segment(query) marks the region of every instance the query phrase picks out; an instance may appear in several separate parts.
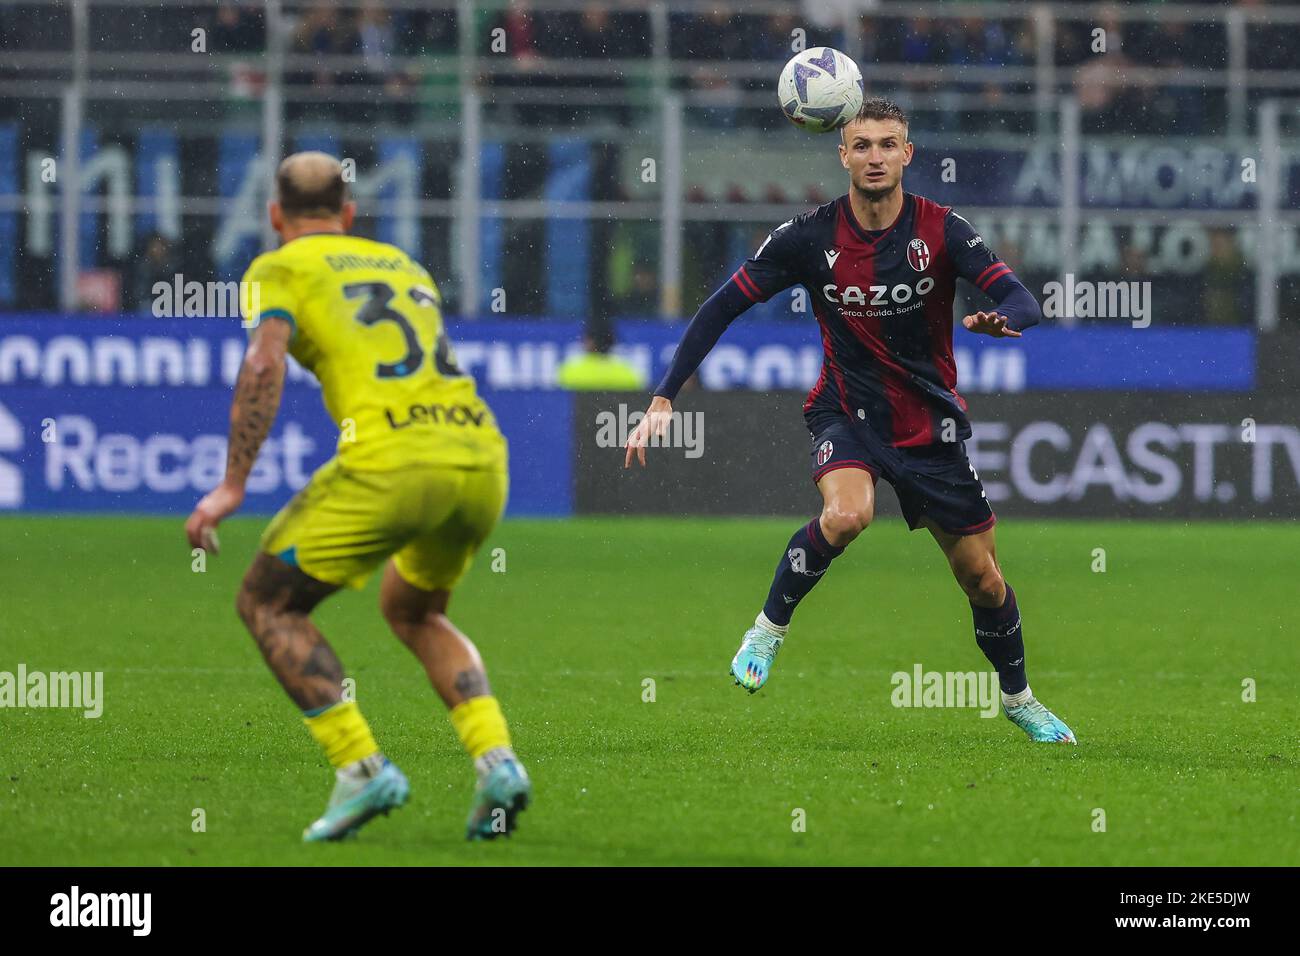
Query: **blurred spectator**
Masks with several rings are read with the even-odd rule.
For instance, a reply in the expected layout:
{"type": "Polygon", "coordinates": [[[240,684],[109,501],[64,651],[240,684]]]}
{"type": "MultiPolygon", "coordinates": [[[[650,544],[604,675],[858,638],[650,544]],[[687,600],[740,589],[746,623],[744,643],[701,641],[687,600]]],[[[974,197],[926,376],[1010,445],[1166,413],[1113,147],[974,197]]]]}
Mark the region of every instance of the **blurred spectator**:
{"type": "MultiPolygon", "coordinates": [[[[1163,66],[1180,67],[1189,65],[1188,56],[1195,57],[1187,24],[1181,21],[1131,23],[1125,38],[1124,54],[1128,62],[1145,67],[1163,66]]],[[[1200,132],[1200,91],[1191,87],[1155,84],[1144,78],[1134,83],[1133,95],[1145,111],[1144,124],[1146,128],[1156,127],[1180,134],[1200,132]]]]}
{"type": "MultiPolygon", "coordinates": [[[[353,55],[359,52],[359,41],[356,33],[331,3],[314,3],[300,20],[293,34],[292,51],[296,56],[316,58],[314,66],[287,71],[286,81],[292,84],[311,86],[314,94],[325,94],[331,88],[355,81],[359,76],[359,71],[334,65],[320,59],[329,55],[353,55]]],[[[338,113],[338,103],[326,95],[316,95],[310,102],[298,103],[290,112],[294,117],[313,116],[325,119],[335,118],[338,113]]]]}
{"type": "Polygon", "coordinates": [[[358,105],[357,120],[363,122],[371,122],[385,117],[400,123],[410,123],[414,117],[414,104],[409,101],[408,96],[414,84],[413,78],[397,67],[393,60],[397,49],[397,36],[392,16],[383,4],[371,0],[360,7],[356,29],[358,49],[363,60],[361,81],[376,89],[375,95],[358,105]]]}
{"type": "Polygon", "coordinates": [[[670,54],[684,64],[687,84],[695,90],[714,94],[713,102],[701,111],[701,120],[708,125],[721,128],[734,127],[740,121],[742,112],[729,103],[741,87],[736,72],[725,70],[725,63],[749,59],[748,51],[755,41],[755,18],[751,16],[733,16],[725,8],[712,8],[705,15],[675,16],[670,37],[670,54]]]}
{"type": "MultiPolygon", "coordinates": [[[[1152,264],[1149,254],[1138,245],[1134,237],[1130,236],[1121,253],[1121,265],[1117,275],[1108,270],[1105,274],[1088,277],[1101,282],[1137,282],[1145,284],[1148,316],[1153,325],[1164,326],[1195,323],[1203,320],[1204,313],[1200,285],[1185,274],[1173,271],[1168,265],[1152,264]]],[[[1126,315],[1091,320],[1102,322],[1118,322],[1131,321],[1135,316],[1126,315]]]]}
{"type": "Polygon", "coordinates": [[[458,50],[459,38],[455,12],[447,10],[418,10],[402,9],[396,13],[397,26],[398,52],[405,55],[455,54],[458,50]]]}
{"type": "Polygon", "coordinates": [[[782,64],[793,55],[794,29],[801,27],[800,21],[792,14],[775,14],[768,17],[756,32],[749,56],[753,59],[767,60],[782,64]]]}
{"type": "Polygon", "coordinates": [[[588,322],[583,339],[583,351],[562,363],[557,372],[557,383],[561,388],[573,391],[595,391],[610,390],[643,391],[649,386],[646,377],[640,369],[613,353],[615,338],[613,327],[607,320],[593,319],[588,322]]]}
{"type": "Polygon", "coordinates": [[[154,232],[145,237],[140,247],[139,253],[134,259],[128,294],[127,309],[139,312],[150,312],[154,298],[153,287],[161,281],[170,287],[181,270],[179,257],[176,253],[171,240],[159,233],[154,232]]]}
{"type": "Polygon", "coordinates": [[[1142,109],[1137,91],[1128,83],[1125,71],[1128,61],[1121,52],[1111,52],[1095,57],[1075,70],[1074,84],[1082,115],[1083,133],[1103,133],[1124,132],[1142,122],[1142,109]]]}
{"type": "Polygon", "coordinates": [[[510,0],[506,8],[491,19],[487,25],[487,42],[483,53],[490,56],[506,56],[518,64],[527,65],[541,56],[540,44],[545,33],[544,17],[540,17],[531,10],[528,0],[510,0]]]}
{"type": "MultiPolygon", "coordinates": [[[[512,69],[494,72],[489,83],[496,87],[534,90],[565,85],[565,78],[545,74],[544,43],[558,39],[548,35],[546,14],[533,11],[528,0],[510,0],[509,5],[486,22],[486,40],[482,48],[482,56],[498,61],[503,57],[512,69]]],[[[553,102],[539,102],[531,100],[508,101],[512,120],[520,125],[540,126],[553,125],[562,121],[564,109],[553,102]]]]}
{"type": "Polygon", "coordinates": [[[1249,323],[1253,318],[1253,278],[1247,269],[1236,240],[1237,236],[1230,228],[1213,229],[1210,236],[1210,256],[1203,273],[1204,291],[1204,322],[1214,325],[1236,325],[1249,323]]]}
{"type": "MultiPolygon", "coordinates": [[[[1247,22],[1247,64],[1250,69],[1290,70],[1294,68],[1296,48],[1300,48],[1300,24],[1288,23],[1270,23],[1266,14],[1263,18],[1247,22]]],[[[1250,12],[1260,12],[1269,5],[1265,0],[1238,0],[1238,5],[1245,8],[1250,12]]]]}
{"type": "Polygon", "coordinates": [[[659,231],[654,223],[638,220],[623,220],[614,224],[607,263],[607,279],[609,295],[613,303],[615,314],[623,316],[643,316],[657,313],[659,305],[659,285],[656,265],[658,253],[659,231]]]}
{"type": "MultiPolygon", "coordinates": [[[[1021,52],[1013,37],[999,20],[971,17],[961,20],[964,31],[963,43],[970,51],[962,61],[972,66],[986,66],[1005,67],[1022,65],[1020,58],[1021,52]]],[[[1000,102],[1004,82],[1001,78],[991,79],[986,76],[981,84],[964,87],[967,92],[978,93],[983,104],[994,107],[1000,102]]],[[[956,128],[972,129],[970,110],[960,111],[966,115],[954,115],[951,121],[956,128]]]]}
{"type": "Polygon", "coordinates": [[[363,59],[363,68],[369,81],[383,83],[393,68],[392,59],[397,44],[391,16],[381,3],[367,2],[362,5],[359,12],[357,32],[359,49],[363,59]]]}
{"type": "MultiPolygon", "coordinates": [[[[292,48],[294,53],[319,55],[338,54],[350,54],[356,52],[356,35],[348,30],[336,7],[331,2],[314,3],[300,20],[294,33],[292,48]]],[[[332,84],[334,75],[325,69],[312,74],[312,81],[326,85],[332,84]]]]}
{"type": "Polygon", "coordinates": [[[946,44],[933,19],[928,17],[918,17],[907,21],[900,50],[902,60],[907,63],[924,64],[936,63],[946,57],[946,44]]]}
{"type": "Polygon", "coordinates": [[[260,101],[265,89],[265,78],[262,57],[266,47],[265,25],[261,10],[251,9],[240,3],[222,3],[217,6],[209,30],[208,50],[216,55],[248,54],[229,62],[227,95],[223,103],[227,117],[258,115],[261,109],[260,101]]]}
{"type": "Polygon", "coordinates": [[[567,38],[564,49],[565,55],[591,59],[622,59],[648,56],[651,52],[647,20],[641,15],[614,15],[605,7],[589,3],[580,14],[572,31],[565,30],[567,38]]]}
{"type": "Polygon", "coordinates": [[[242,3],[219,3],[209,30],[208,50],[213,54],[259,52],[265,50],[265,28],[262,12],[248,7],[242,3]]]}
{"type": "MultiPolygon", "coordinates": [[[[570,28],[566,23],[563,30],[566,41],[559,55],[591,61],[603,61],[642,58],[650,55],[652,44],[648,32],[648,19],[642,14],[611,14],[608,8],[589,3],[577,17],[570,28]]],[[[590,89],[625,89],[628,83],[621,70],[613,73],[585,76],[571,81],[590,89]]],[[[590,118],[598,115],[609,116],[624,126],[632,121],[632,108],[624,104],[604,110],[585,108],[578,112],[590,118]]]]}
{"type": "Polygon", "coordinates": [[[424,57],[425,63],[411,71],[403,86],[418,92],[417,102],[412,104],[407,122],[415,122],[418,114],[419,118],[435,122],[456,120],[459,113],[460,87],[458,55],[459,49],[459,33],[455,12],[448,10],[419,10],[401,9],[395,14],[397,45],[399,55],[424,57]]]}

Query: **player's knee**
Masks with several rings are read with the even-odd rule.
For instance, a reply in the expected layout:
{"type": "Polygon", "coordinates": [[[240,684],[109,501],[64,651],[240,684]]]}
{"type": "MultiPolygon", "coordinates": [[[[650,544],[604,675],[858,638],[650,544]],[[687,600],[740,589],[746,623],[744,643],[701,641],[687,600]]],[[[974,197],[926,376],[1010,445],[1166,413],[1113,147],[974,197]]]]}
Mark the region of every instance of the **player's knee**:
{"type": "Polygon", "coordinates": [[[404,628],[409,626],[410,614],[403,602],[399,602],[387,593],[381,590],[380,601],[380,608],[381,614],[392,630],[398,633],[404,628]]]}
{"type": "Polygon", "coordinates": [[[971,603],[985,607],[997,607],[1005,594],[1005,582],[993,558],[989,557],[969,568],[958,573],[958,581],[971,603]]]}
{"type": "Polygon", "coordinates": [[[870,525],[873,516],[870,508],[862,507],[845,507],[832,504],[825,508],[822,515],[822,524],[824,532],[832,545],[840,548],[854,539],[870,525]]]}
{"type": "Polygon", "coordinates": [[[441,610],[429,606],[423,602],[414,602],[383,595],[380,604],[381,613],[393,631],[400,637],[416,629],[437,626],[440,619],[446,619],[441,610]]]}
{"type": "Polygon", "coordinates": [[[395,564],[390,562],[386,569],[380,591],[380,611],[394,633],[403,638],[416,631],[438,626],[445,621],[450,592],[444,589],[432,591],[423,590],[407,582],[397,570],[395,564]]]}
{"type": "Polygon", "coordinates": [[[408,607],[389,599],[381,598],[380,607],[381,613],[391,629],[396,633],[400,634],[409,629],[414,624],[419,623],[420,615],[413,614],[408,607]]]}

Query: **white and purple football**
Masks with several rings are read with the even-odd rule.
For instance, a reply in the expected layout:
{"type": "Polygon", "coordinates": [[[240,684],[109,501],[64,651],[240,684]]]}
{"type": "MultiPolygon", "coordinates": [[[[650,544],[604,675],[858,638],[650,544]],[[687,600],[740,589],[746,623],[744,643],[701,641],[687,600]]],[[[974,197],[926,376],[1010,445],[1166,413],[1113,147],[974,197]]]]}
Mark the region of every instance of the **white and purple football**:
{"type": "Polygon", "coordinates": [[[841,128],[857,115],[863,100],[863,82],[860,70],[854,61],[840,51],[827,47],[813,47],[798,53],[785,64],[778,82],[778,97],[783,112],[792,123],[809,132],[823,133],[841,128]]]}

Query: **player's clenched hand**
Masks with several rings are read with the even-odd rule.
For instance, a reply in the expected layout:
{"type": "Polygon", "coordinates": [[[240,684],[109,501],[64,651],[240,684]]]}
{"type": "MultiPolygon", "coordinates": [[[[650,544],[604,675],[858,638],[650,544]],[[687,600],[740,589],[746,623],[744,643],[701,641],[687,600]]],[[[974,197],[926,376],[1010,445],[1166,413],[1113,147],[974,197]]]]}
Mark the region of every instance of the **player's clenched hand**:
{"type": "Polygon", "coordinates": [[[965,328],[974,333],[985,334],[995,337],[1021,337],[1022,333],[1008,327],[1009,319],[994,312],[977,312],[972,315],[965,316],[962,321],[965,328]]]}
{"type": "Polygon", "coordinates": [[[667,434],[672,412],[672,403],[667,399],[657,395],[652,401],[645,415],[629,437],[626,447],[625,468],[630,467],[634,453],[643,468],[646,464],[646,447],[652,436],[661,438],[667,434]]]}
{"type": "Polygon", "coordinates": [[[244,488],[223,482],[201,500],[187,521],[185,527],[187,537],[190,545],[217,554],[219,549],[215,532],[217,526],[221,521],[239,508],[244,498],[244,488]]]}

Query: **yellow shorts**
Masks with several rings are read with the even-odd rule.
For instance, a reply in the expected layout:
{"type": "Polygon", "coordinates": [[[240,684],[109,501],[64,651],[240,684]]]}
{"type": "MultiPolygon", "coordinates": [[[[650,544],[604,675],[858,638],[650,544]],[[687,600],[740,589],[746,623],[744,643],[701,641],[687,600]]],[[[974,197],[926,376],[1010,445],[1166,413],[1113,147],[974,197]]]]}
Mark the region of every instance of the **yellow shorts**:
{"type": "Polygon", "coordinates": [[[361,587],[375,568],[391,556],[403,579],[418,588],[431,591],[453,588],[468,570],[472,557],[497,523],[505,505],[509,478],[504,470],[480,470],[425,465],[385,471],[347,470],[334,458],[321,467],[307,484],[273,519],[262,536],[261,549],[294,565],[315,579],[340,586],[361,587]]]}

